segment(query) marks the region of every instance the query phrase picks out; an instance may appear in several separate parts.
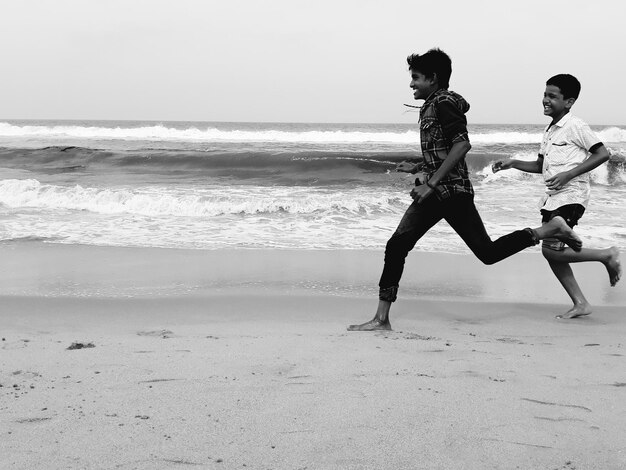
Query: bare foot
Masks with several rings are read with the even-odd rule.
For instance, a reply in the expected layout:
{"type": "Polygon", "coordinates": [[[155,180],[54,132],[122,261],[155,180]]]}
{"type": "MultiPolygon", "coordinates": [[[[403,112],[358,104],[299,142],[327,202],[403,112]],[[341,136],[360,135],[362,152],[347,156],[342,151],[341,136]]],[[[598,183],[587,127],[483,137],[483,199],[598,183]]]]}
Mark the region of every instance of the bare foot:
{"type": "Polygon", "coordinates": [[[375,318],[363,324],[357,325],[352,325],[348,326],[347,331],[372,331],[391,330],[391,326],[389,322],[383,322],[375,318]]]}
{"type": "Polygon", "coordinates": [[[571,228],[570,228],[562,217],[558,216],[548,222],[545,226],[549,231],[550,235],[558,239],[566,244],[575,251],[577,252],[581,251],[582,245],[582,241],[571,228]]]}
{"type": "Polygon", "coordinates": [[[558,319],[573,319],[579,317],[586,316],[592,313],[591,305],[587,303],[583,304],[576,305],[571,309],[565,313],[560,315],[555,316],[558,319]]]}
{"type": "Polygon", "coordinates": [[[620,279],[622,271],[619,256],[620,252],[616,247],[612,247],[608,250],[610,251],[610,255],[605,265],[609,275],[610,281],[611,286],[615,286],[620,279]]]}

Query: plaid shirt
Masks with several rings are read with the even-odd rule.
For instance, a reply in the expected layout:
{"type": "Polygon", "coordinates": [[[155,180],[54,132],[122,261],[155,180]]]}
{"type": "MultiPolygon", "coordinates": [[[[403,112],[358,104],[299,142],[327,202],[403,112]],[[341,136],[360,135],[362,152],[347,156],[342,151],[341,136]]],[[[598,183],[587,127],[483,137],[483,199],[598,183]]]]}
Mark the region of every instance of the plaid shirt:
{"type": "MultiPolygon", "coordinates": [[[[421,169],[429,179],[435,173],[449,153],[454,143],[464,141],[469,142],[465,113],[469,110],[469,105],[461,95],[446,89],[439,89],[428,97],[420,111],[420,127],[421,147],[424,158],[424,162],[421,169]]],[[[440,181],[434,190],[438,199],[442,200],[460,193],[474,194],[465,160],[463,157],[440,181]]]]}

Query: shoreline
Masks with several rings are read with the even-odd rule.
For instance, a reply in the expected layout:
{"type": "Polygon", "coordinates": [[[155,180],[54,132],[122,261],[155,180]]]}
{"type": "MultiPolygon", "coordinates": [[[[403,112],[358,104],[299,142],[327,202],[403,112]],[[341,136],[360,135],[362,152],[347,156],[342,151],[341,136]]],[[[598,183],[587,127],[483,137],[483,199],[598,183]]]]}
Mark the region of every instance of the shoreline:
{"type": "MultiPolygon", "coordinates": [[[[378,292],[377,284],[383,264],[384,250],[320,250],[240,249],[196,250],[190,249],[119,247],[59,244],[39,242],[3,242],[0,246],[4,269],[0,274],[0,296],[93,297],[165,297],[206,296],[234,289],[252,293],[267,289],[286,294],[296,293],[371,298],[375,304],[378,292]]],[[[451,254],[413,251],[408,255],[398,299],[460,300],[474,302],[530,302],[568,306],[570,301],[538,250],[529,249],[492,266],[485,266],[470,254],[451,254]]],[[[614,287],[610,286],[605,268],[599,263],[581,263],[572,265],[583,291],[593,306],[626,306],[626,291],[623,280],[614,287]]]]}

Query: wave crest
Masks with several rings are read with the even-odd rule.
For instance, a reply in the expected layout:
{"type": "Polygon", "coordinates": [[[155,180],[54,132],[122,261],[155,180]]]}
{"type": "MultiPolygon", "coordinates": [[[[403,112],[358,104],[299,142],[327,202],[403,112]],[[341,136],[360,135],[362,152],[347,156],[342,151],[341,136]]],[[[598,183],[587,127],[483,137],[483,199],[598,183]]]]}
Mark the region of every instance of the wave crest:
{"type": "MultiPolygon", "coordinates": [[[[347,144],[372,143],[413,145],[419,142],[419,130],[396,131],[321,130],[276,130],[272,129],[250,130],[237,129],[225,130],[210,125],[205,128],[191,127],[181,129],[160,124],[134,127],[115,127],[68,125],[18,125],[0,121],[0,137],[17,138],[78,139],[99,140],[147,141],[200,142],[262,142],[285,143],[324,143],[347,144]]],[[[471,132],[471,141],[480,144],[532,144],[541,142],[542,132],[535,132],[500,131],[502,132],[471,132]]],[[[603,142],[626,142],[626,130],[618,127],[609,127],[597,132],[603,142]]]]}
{"type": "Polygon", "coordinates": [[[160,187],[149,187],[128,189],[88,188],[79,185],[68,187],[44,184],[34,179],[9,179],[0,181],[0,204],[13,208],[37,208],[44,209],[81,210],[102,214],[132,214],[146,216],[208,217],[226,215],[270,214],[274,213],[311,214],[324,212],[339,214],[367,214],[396,212],[404,207],[400,195],[393,193],[381,196],[378,192],[360,189],[354,190],[345,190],[345,194],[339,195],[333,191],[296,187],[271,188],[254,186],[243,189],[220,187],[205,189],[198,188],[185,190],[160,187]]]}

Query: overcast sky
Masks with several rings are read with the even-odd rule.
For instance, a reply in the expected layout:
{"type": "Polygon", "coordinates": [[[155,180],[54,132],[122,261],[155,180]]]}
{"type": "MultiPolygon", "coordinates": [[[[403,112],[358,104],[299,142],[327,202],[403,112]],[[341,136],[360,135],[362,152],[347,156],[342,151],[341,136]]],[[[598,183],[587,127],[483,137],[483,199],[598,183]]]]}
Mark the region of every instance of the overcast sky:
{"type": "Polygon", "coordinates": [[[618,0],[465,0],[424,2],[415,0],[17,0],[3,2],[0,23],[0,117],[6,119],[110,119],[309,122],[415,122],[415,114],[405,112],[402,103],[413,103],[405,56],[437,46],[448,52],[454,62],[450,89],[463,94],[472,106],[467,118],[474,123],[546,123],[540,102],[547,78],[557,73],[572,73],[582,81],[582,93],[573,111],[592,124],[626,124],[626,2],[618,0]]]}

